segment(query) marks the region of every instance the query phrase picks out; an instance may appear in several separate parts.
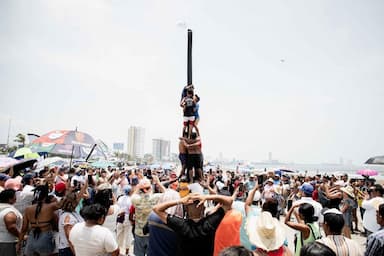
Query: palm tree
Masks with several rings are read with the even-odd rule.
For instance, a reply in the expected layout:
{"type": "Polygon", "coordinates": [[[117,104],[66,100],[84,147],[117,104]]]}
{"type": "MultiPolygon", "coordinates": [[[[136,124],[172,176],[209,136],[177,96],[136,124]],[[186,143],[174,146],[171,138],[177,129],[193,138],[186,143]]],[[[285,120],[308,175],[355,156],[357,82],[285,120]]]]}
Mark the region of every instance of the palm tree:
{"type": "Polygon", "coordinates": [[[17,134],[14,140],[14,142],[21,144],[22,147],[26,146],[25,145],[26,138],[25,135],[24,135],[20,133],[18,134],[17,134]]]}

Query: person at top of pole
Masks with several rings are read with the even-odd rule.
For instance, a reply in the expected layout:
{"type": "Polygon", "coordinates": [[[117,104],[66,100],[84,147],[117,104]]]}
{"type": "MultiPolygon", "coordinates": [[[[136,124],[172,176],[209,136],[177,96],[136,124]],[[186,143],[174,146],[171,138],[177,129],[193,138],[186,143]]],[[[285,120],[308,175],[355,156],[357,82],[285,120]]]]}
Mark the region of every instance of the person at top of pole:
{"type": "Polygon", "coordinates": [[[194,97],[194,93],[193,89],[188,89],[186,93],[186,95],[181,101],[180,105],[183,109],[183,133],[181,134],[184,134],[185,129],[188,129],[188,138],[190,138],[192,129],[194,127],[195,115],[196,100],[194,97]]]}
{"type": "Polygon", "coordinates": [[[191,84],[184,86],[184,87],[181,94],[181,100],[182,102],[183,98],[187,96],[187,92],[188,90],[192,90],[193,92],[194,88],[194,85],[192,84],[191,84]]]}

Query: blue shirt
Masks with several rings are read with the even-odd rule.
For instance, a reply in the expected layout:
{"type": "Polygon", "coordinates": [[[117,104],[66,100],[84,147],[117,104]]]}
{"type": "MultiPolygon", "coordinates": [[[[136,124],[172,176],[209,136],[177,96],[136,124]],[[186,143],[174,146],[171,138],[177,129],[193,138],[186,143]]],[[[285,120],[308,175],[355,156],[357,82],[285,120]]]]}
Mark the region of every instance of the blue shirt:
{"type": "Polygon", "coordinates": [[[150,233],[148,245],[148,256],[176,256],[178,252],[178,244],[179,244],[177,236],[175,232],[161,221],[157,214],[151,212],[148,218],[149,230],[150,233]]]}

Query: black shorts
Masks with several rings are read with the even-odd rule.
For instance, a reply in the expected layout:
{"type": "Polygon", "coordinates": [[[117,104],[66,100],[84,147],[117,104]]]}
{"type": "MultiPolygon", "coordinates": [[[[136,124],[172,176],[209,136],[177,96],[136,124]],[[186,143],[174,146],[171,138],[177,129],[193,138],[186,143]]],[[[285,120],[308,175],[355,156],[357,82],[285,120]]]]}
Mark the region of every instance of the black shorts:
{"type": "Polygon", "coordinates": [[[187,154],[185,153],[180,153],[179,155],[179,159],[182,165],[186,165],[187,163],[187,154]]]}
{"type": "Polygon", "coordinates": [[[187,166],[188,170],[189,170],[193,168],[197,169],[200,168],[201,170],[202,166],[202,154],[188,154],[187,161],[187,166]]]}

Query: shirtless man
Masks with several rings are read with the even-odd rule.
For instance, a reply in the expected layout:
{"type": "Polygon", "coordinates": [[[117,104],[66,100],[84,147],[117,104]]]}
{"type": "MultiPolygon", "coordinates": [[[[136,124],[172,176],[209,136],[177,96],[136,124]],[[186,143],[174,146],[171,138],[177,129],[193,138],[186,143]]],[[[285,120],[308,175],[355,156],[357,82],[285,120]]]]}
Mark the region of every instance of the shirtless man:
{"type": "Polygon", "coordinates": [[[187,162],[187,177],[191,183],[195,180],[199,181],[199,182],[203,180],[202,168],[203,166],[203,155],[201,149],[201,142],[200,138],[197,133],[193,132],[192,131],[191,138],[192,139],[183,139],[185,147],[187,148],[188,155],[187,162]],[[194,170],[194,174],[193,176],[193,172],[194,170]]]}

